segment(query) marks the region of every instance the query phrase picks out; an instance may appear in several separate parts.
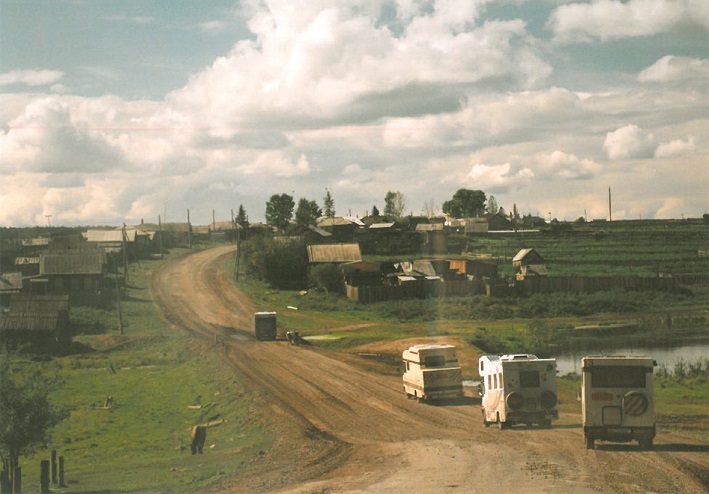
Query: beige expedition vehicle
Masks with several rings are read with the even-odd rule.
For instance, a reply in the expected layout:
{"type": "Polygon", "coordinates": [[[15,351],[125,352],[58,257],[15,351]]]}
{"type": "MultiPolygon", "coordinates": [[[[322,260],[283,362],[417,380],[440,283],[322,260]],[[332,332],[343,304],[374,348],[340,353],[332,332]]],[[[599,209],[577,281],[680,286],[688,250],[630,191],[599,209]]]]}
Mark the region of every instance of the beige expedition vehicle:
{"type": "Polygon", "coordinates": [[[654,406],[653,370],[656,363],[652,358],[636,356],[588,356],[582,359],[582,406],[583,426],[586,448],[593,449],[596,440],[620,442],[638,441],[641,448],[646,449],[651,448],[656,433],[654,406]]]}
{"type": "Polygon", "coordinates": [[[440,344],[425,344],[423,345],[415,345],[404,351],[402,355],[404,368],[403,379],[403,387],[408,398],[414,398],[420,401],[425,400],[432,400],[458,398],[463,397],[462,374],[457,355],[456,347],[452,345],[440,344]]]}

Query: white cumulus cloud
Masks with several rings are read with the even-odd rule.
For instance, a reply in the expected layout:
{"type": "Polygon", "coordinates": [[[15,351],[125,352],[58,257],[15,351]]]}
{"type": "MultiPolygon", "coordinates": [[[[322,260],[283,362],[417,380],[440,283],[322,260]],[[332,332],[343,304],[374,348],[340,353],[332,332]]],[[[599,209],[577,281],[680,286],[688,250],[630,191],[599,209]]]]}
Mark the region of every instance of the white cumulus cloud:
{"type": "Polygon", "coordinates": [[[65,72],[54,70],[14,70],[0,74],[0,86],[18,84],[30,86],[49,86],[54,84],[63,78],[65,72]]]}
{"type": "Polygon", "coordinates": [[[693,79],[706,79],[709,83],[709,59],[699,59],[690,57],[676,56],[672,56],[668,55],[660,59],[651,66],[645,69],[639,73],[638,78],[639,82],[663,82],[693,79]]]}
{"type": "Polygon", "coordinates": [[[617,0],[595,0],[589,3],[571,3],[559,6],[551,15],[547,25],[553,32],[557,40],[564,42],[587,42],[597,39],[604,41],[623,38],[646,36],[674,31],[689,26],[709,29],[709,3],[704,0],[631,0],[624,2],[617,0]]]}
{"type": "Polygon", "coordinates": [[[607,134],[603,146],[609,158],[613,160],[620,159],[635,159],[651,157],[655,150],[655,139],[652,133],[647,132],[635,125],[627,125],[607,134]]]}

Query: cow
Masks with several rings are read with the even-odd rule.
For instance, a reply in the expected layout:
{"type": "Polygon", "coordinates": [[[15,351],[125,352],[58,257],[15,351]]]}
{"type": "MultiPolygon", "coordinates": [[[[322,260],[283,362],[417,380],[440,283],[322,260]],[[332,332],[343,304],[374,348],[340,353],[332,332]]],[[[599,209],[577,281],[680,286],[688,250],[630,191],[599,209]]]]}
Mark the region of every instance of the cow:
{"type": "Polygon", "coordinates": [[[198,425],[193,427],[191,435],[192,439],[191,446],[191,454],[193,455],[197,453],[202,454],[204,445],[206,438],[207,431],[205,426],[198,425]]]}

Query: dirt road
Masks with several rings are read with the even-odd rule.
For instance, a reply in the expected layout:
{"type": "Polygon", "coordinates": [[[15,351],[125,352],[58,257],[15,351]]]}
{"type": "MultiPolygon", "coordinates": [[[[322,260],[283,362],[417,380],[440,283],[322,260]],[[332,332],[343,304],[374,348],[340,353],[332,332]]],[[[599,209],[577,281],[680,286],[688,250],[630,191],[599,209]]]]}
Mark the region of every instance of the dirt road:
{"type": "Polygon", "coordinates": [[[259,413],[269,418],[268,425],[278,439],[273,449],[264,456],[258,471],[232,478],[214,488],[215,492],[343,493],[412,493],[533,492],[556,493],[617,492],[706,493],[709,476],[709,446],[659,431],[654,450],[639,452],[636,445],[602,445],[591,451],[584,449],[579,417],[562,417],[551,430],[517,429],[502,431],[482,427],[479,406],[472,401],[454,405],[430,406],[405,399],[399,378],[382,364],[347,355],[278,342],[256,342],[249,333],[254,308],[248,298],[234,286],[222,268],[226,256],[233,255],[233,247],[225,246],[197,253],[167,263],[154,277],[153,291],[168,320],[197,337],[220,341],[213,349],[230,362],[250,390],[259,413]]]}

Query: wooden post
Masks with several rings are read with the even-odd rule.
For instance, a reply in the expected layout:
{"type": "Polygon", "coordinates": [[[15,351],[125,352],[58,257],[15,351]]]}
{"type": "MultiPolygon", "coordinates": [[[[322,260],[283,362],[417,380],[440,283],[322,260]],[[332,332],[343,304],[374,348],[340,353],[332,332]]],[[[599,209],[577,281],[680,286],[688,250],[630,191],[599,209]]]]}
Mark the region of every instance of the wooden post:
{"type": "Polygon", "coordinates": [[[58,481],[57,476],[57,451],[52,449],[51,454],[51,474],[52,484],[56,485],[58,481]]]}
{"type": "Polygon", "coordinates": [[[22,473],[21,468],[22,467],[16,466],[14,470],[14,481],[13,490],[14,494],[21,494],[22,490],[22,473]]]}
{"type": "Polygon", "coordinates": [[[50,460],[41,460],[40,486],[40,490],[41,494],[49,494],[50,470],[50,460]]]}
{"type": "Polygon", "coordinates": [[[11,494],[11,489],[9,475],[5,469],[0,472],[0,494],[11,494]]]}
{"type": "Polygon", "coordinates": [[[65,487],[65,481],[64,483],[65,478],[64,473],[64,456],[59,456],[59,487],[65,487]]]}

